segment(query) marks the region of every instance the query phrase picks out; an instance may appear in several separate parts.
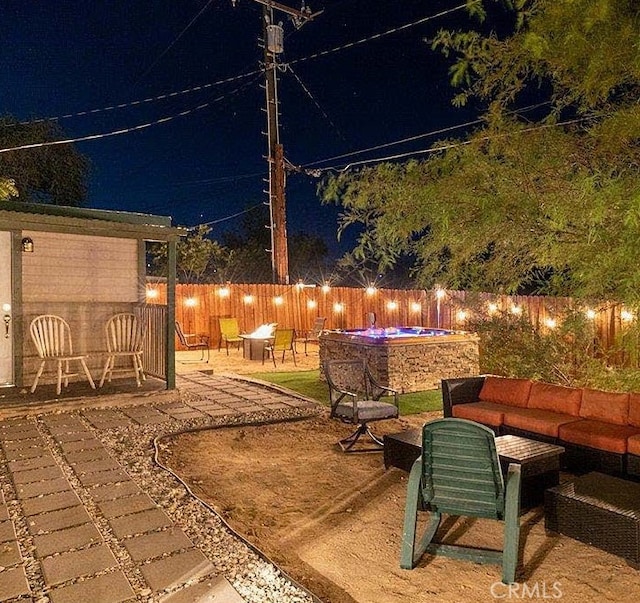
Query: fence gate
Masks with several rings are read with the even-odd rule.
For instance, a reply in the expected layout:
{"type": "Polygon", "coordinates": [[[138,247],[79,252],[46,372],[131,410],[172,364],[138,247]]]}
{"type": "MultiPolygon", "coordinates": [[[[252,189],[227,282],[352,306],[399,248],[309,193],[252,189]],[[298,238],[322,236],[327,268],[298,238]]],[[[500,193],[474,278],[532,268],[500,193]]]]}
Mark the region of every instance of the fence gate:
{"type": "Polygon", "coordinates": [[[162,379],[166,381],[167,377],[166,354],[167,328],[166,324],[167,316],[167,305],[145,305],[139,309],[142,324],[144,328],[143,355],[143,364],[145,372],[149,375],[162,379]]]}

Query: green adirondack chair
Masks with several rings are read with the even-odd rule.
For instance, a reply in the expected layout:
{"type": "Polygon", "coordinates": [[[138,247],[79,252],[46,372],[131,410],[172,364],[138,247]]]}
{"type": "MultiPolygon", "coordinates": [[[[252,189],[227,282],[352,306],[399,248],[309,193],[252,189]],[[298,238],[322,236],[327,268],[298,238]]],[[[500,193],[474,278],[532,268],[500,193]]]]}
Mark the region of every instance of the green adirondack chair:
{"type": "Polygon", "coordinates": [[[494,433],[484,425],[463,419],[447,418],[424,424],[423,429],[423,453],[413,464],[408,483],[400,566],[405,569],[413,569],[424,553],[442,555],[482,563],[502,564],[502,583],[514,583],[518,559],[520,524],[519,520],[520,494],[520,465],[509,464],[505,486],[496,449],[494,433]],[[435,538],[443,514],[491,519],[504,521],[503,550],[490,550],[437,542],[435,538]],[[417,516],[423,510],[431,515],[423,533],[416,542],[417,516]]]}

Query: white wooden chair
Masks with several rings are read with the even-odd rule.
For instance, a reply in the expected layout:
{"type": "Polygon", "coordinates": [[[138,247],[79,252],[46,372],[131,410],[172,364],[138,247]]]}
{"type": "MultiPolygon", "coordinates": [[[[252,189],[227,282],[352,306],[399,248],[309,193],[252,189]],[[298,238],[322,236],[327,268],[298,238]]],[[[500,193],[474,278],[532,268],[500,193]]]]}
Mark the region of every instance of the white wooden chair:
{"type": "Polygon", "coordinates": [[[105,325],[105,332],[107,347],[107,356],[101,377],[99,387],[103,386],[105,378],[110,382],[114,371],[122,373],[134,373],[139,388],[146,377],[143,369],[142,354],[143,333],[136,316],[131,313],[120,313],[109,318],[105,325]],[[130,359],[132,367],[114,368],[118,358],[130,359]]]}
{"type": "Polygon", "coordinates": [[[70,328],[67,322],[61,317],[54,315],[40,315],[32,320],[30,327],[30,333],[39,356],[42,360],[30,390],[33,394],[37,387],[38,381],[44,370],[47,361],[54,361],[57,365],[57,386],[56,393],[60,396],[63,379],[65,388],[68,386],[69,378],[80,374],[69,372],[70,362],[75,361],[79,362],[92,389],[95,389],[95,384],[85,361],[86,355],[74,354],[72,344],[70,328]]]}

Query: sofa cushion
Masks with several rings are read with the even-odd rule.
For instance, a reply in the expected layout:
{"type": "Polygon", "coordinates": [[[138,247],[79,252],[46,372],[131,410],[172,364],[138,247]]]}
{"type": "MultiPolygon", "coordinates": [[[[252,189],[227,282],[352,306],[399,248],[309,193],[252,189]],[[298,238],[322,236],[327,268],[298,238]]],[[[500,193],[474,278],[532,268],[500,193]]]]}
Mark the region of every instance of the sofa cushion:
{"type": "Polygon", "coordinates": [[[627,443],[627,452],[636,456],[640,456],[640,434],[632,436],[628,438],[627,443]]]}
{"type": "Polygon", "coordinates": [[[627,452],[627,440],[629,437],[640,433],[640,429],[630,426],[617,425],[600,421],[585,419],[559,426],[559,438],[566,442],[608,452],[623,454],[627,452]]]}
{"type": "Polygon", "coordinates": [[[529,396],[527,407],[557,412],[563,414],[578,416],[581,398],[582,394],[582,390],[558,385],[539,382],[533,382],[529,396]]]}
{"type": "Polygon", "coordinates": [[[505,411],[509,411],[510,407],[490,402],[474,402],[476,403],[457,404],[452,407],[452,413],[453,417],[466,419],[478,422],[491,427],[498,427],[502,424],[505,411]]]}
{"type": "Polygon", "coordinates": [[[636,393],[631,393],[629,399],[629,403],[628,424],[636,427],[640,427],[640,394],[636,393]]]}
{"type": "Polygon", "coordinates": [[[558,413],[552,411],[528,408],[524,409],[518,408],[514,408],[505,414],[503,419],[504,425],[528,432],[544,435],[554,438],[558,437],[559,429],[560,425],[581,420],[580,418],[573,415],[558,413]]]}
{"type": "Polygon", "coordinates": [[[586,388],[582,390],[582,399],[580,405],[579,415],[584,418],[598,420],[619,425],[628,425],[629,397],[629,393],[616,393],[590,389],[586,388]]]}
{"type": "Polygon", "coordinates": [[[486,376],[479,397],[480,401],[492,402],[511,406],[526,407],[530,391],[532,384],[532,380],[490,376],[486,376]]]}

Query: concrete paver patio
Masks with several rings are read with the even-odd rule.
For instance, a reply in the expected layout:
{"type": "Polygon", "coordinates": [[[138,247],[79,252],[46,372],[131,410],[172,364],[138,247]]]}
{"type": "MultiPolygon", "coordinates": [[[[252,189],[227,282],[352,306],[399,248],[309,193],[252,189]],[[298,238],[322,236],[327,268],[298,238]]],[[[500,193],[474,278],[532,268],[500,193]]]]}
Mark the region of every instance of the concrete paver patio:
{"type": "Polygon", "coordinates": [[[192,427],[218,426],[230,421],[236,423],[278,413],[294,416],[318,411],[313,402],[270,388],[229,377],[192,371],[178,374],[179,395],[146,389],[129,395],[44,404],[0,407],[0,600],[5,602],[48,601],[55,603],[115,603],[125,601],[209,601],[237,603],[245,600],[201,549],[175,515],[136,481],[135,472],[116,456],[110,443],[121,428],[142,440],[192,427]]]}

